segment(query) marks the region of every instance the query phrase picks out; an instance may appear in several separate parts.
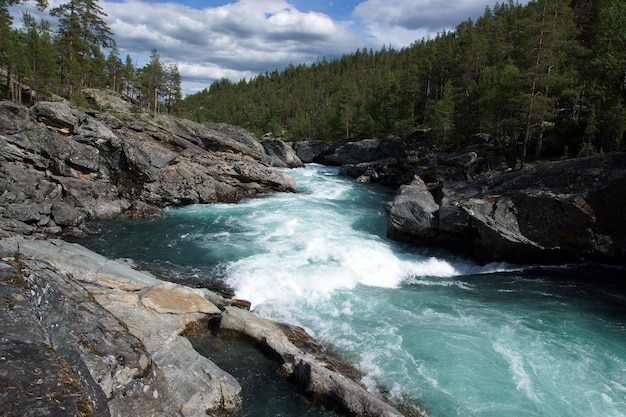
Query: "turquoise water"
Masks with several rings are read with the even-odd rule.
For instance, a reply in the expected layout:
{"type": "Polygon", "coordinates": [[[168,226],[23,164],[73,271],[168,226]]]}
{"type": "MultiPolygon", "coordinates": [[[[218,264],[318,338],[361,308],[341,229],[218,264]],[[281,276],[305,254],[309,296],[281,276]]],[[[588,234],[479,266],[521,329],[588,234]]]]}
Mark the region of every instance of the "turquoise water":
{"type": "Polygon", "coordinates": [[[288,171],[297,180],[299,193],[266,196],[236,205],[198,205],[166,210],[158,219],[102,223],[102,232],[80,242],[108,256],[132,258],[169,267],[183,281],[223,280],[235,290],[237,297],[251,301],[255,312],[263,316],[303,327],[322,342],[338,350],[368,374],[362,382],[373,390],[383,385],[394,399],[422,403],[432,416],[626,416],[626,293],[622,270],[597,267],[523,268],[506,264],[477,265],[468,260],[426,248],[409,247],[385,238],[387,219],[384,203],[393,197],[389,190],[338,177],[335,169],[312,164],[306,168],[288,171]]]}

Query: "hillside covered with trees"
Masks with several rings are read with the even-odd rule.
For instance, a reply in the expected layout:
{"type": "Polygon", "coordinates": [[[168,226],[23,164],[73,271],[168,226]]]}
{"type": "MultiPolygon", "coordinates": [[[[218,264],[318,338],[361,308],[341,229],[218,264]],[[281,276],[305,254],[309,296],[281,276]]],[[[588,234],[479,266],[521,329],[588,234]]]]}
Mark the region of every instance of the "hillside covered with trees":
{"type": "MultiPolygon", "coordinates": [[[[37,21],[29,12],[23,12],[21,29],[13,29],[13,20],[8,10],[9,6],[24,3],[24,0],[0,0],[0,97],[27,104],[56,95],[84,105],[81,88],[108,88],[127,95],[153,111],[172,112],[182,98],[181,77],[176,64],[164,65],[157,50],[152,50],[149,62],[141,68],[136,67],[128,54],[123,62],[119,56],[113,34],[103,18],[107,16],[96,0],[71,0],[49,10],[51,17],[58,19],[58,30],[53,30],[50,22],[44,19],[37,21]]],[[[37,0],[38,7],[44,10],[47,6],[47,0],[37,0]]]]}
{"type": "Polygon", "coordinates": [[[386,136],[392,134],[408,137],[411,131],[426,130],[440,149],[454,149],[469,135],[486,132],[504,149],[513,150],[523,167],[525,160],[567,157],[622,150],[626,123],[626,3],[622,0],[536,0],[524,6],[510,0],[487,8],[478,20],[461,22],[454,31],[442,33],[432,39],[422,39],[401,50],[385,47],[377,51],[363,49],[330,61],[323,59],[311,65],[294,65],[236,83],[223,79],[184,100],[181,109],[183,115],[196,121],[220,121],[245,127],[260,135],[268,133],[288,139],[334,141],[386,136]]]}

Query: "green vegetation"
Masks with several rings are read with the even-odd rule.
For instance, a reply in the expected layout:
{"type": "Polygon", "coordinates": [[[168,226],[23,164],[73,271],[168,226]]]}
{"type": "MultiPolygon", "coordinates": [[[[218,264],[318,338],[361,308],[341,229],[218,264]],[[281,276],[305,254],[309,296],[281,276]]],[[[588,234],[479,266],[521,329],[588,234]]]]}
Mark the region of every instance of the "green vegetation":
{"type": "MultiPolygon", "coordinates": [[[[52,31],[50,23],[44,19],[39,22],[27,12],[23,13],[22,26],[19,30],[12,28],[12,19],[8,11],[9,6],[20,4],[24,0],[0,0],[0,97],[29,104],[44,98],[49,99],[55,95],[63,97],[85,106],[80,90],[84,88],[108,88],[131,97],[156,113],[160,111],[173,112],[182,99],[181,78],[176,64],[164,66],[156,49],[152,51],[150,62],[142,68],[136,68],[128,55],[124,64],[119,57],[113,34],[103,19],[106,15],[96,0],[71,0],[50,10],[50,15],[58,18],[59,26],[57,33],[52,31]],[[110,51],[106,59],[102,49],[110,51]]],[[[47,0],[38,0],[37,5],[42,9],[47,6],[47,0]]]]}
{"type": "Polygon", "coordinates": [[[433,139],[440,148],[456,148],[464,138],[476,133],[488,133],[501,147],[519,151],[521,166],[528,159],[553,158],[622,150],[626,126],[626,3],[622,0],[537,0],[524,7],[511,0],[486,9],[481,18],[460,23],[455,31],[440,34],[433,39],[420,40],[401,50],[384,47],[380,51],[360,50],[332,61],[324,59],[311,65],[291,65],[281,72],[273,71],[236,83],[223,79],[201,92],[186,98],[180,108],[181,114],[196,121],[219,121],[245,127],[260,135],[268,132],[294,140],[312,139],[326,141],[380,137],[392,134],[404,136],[414,128],[431,128],[433,139]]]}

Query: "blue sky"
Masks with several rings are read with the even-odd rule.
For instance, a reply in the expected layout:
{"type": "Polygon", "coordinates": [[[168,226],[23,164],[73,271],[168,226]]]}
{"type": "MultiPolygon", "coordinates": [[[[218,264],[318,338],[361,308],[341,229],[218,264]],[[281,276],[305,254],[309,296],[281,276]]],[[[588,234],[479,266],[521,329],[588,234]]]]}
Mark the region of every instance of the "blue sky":
{"type": "MultiPolygon", "coordinates": [[[[99,4],[107,14],[106,21],[114,34],[122,61],[128,55],[141,67],[149,57],[152,49],[157,48],[163,62],[167,64],[176,63],[183,78],[184,93],[192,93],[207,87],[216,79],[227,78],[233,81],[251,78],[260,73],[283,69],[289,64],[310,64],[323,58],[332,59],[360,48],[380,49],[383,45],[398,48],[408,46],[413,42],[445,30],[452,30],[461,22],[469,18],[476,19],[483,14],[485,7],[496,3],[488,0],[235,0],[228,1],[209,0],[100,0],[99,4]]],[[[21,11],[27,9],[36,15],[32,6],[24,5],[12,9],[16,23],[20,21],[21,11]]],[[[67,0],[49,0],[51,8],[67,0]]],[[[519,0],[523,5],[530,0],[519,0]]]]}

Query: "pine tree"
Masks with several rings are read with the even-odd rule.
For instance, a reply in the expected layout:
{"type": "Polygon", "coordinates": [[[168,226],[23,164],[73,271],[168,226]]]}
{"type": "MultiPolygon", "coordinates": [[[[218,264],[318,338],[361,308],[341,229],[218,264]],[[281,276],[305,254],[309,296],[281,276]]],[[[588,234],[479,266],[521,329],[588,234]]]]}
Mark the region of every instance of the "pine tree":
{"type": "Polygon", "coordinates": [[[54,8],[50,11],[51,16],[59,17],[59,31],[58,46],[64,52],[61,56],[61,64],[63,72],[64,83],[68,88],[68,98],[73,101],[76,89],[88,84],[88,77],[92,79],[89,84],[93,84],[95,79],[102,78],[102,74],[104,59],[100,47],[111,48],[115,45],[112,32],[102,17],[107,15],[98,4],[98,0],[70,0],[69,2],[54,8]]]}
{"type": "Polygon", "coordinates": [[[165,82],[165,72],[162,64],[160,60],[160,55],[156,49],[151,50],[150,62],[143,67],[140,78],[142,87],[142,96],[146,105],[149,109],[152,108],[155,119],[158,112],[159,95],[163,90],[165,82]]]}
{"type": "MultiPolygon", "coordinates": [[[[13,89],[13,84],[11,70],[11,66],[15,67],[17,64],[14,60],[22,57],[15,54],[15,49],[19,46],[15,45],[18,40],[14,32],[11,27],[13,22],[12,17],[8,10],[10,6],[18,5],[26,1],[24,0],[0,0],[0,67],[6,75],[5,82],[0,83],[5,89],[5,96],[10,99],[13,89]]],[[[43,10],[47,5],[47,0],[37,0],[37,5],[38,9],[43,10]]]]}
{"type": "Polygon", "coordinates": [[[448,147],[450,138],[453,136],[455,127],[454,118],[454,112],[455,108],[453,97],[453,86],[451,81],[447,81],[445,85],[441,99],[436,102],[432,107],[431,117],[431,122],[435,138],[435,144],[441,149],[445,149],[448,147]]]}
{"type": "Polygon", "coordinates": [[[182,99],[182,86],[181,88],[182,79],[177,64],[173,64],[166,67],[166,85],[165,90],[166,96],[166,105],[169,112],[176,112],[178,105],[182,99]]]}
{"type": "Polygon", "coordinates": [[[38,24],[33,16],[26,12],[23,15],[23,21],[24,53],[28,60],[29,77],[28,83],[31,88],[31,99],[38,100],[39,93],[49,94],[54,86],[58,85],[59,72],[54,49],[53,44],[51,27],[49,22],[42,19],[38,24]]]}
{"type": "Polygon", "coordinates": [[[127,54],[124,65],[122,69],[122,73],[123,93],[130,97],[136,98],[134,92],[136,88],[136,70],[131,57],[127,54]]]}
{"type": "Polygon", "coordinates": [[[114,46],[110,51],[106,61],[107,82],[107,86],[114,91],[121,92],[122,88],[122,74],[123,64],[121,60],[118,55],[118,49],[114,46]]]}

